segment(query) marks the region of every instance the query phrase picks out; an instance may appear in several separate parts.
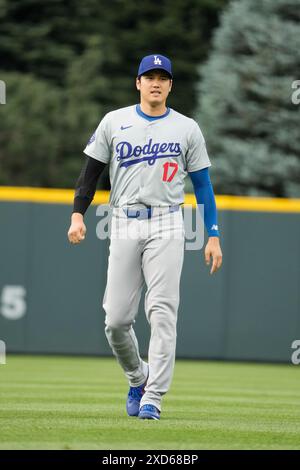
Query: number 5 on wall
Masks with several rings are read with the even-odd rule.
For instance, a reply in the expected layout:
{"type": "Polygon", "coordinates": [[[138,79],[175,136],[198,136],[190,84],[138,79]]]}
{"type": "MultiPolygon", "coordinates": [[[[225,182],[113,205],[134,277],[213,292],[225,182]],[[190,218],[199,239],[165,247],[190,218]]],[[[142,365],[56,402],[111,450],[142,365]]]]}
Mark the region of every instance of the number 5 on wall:
{"type": "Polygon", "coordinates": [[[163,181],[170,182],[171,182],[178,170],[178,163],[174,162],[165,162],[163,166],[164,170],[163,177],[163,181]],[[173,169],[170,175],[168,177],[169,169],[171,169],[172,167],[173,169]]]}
{"type": "Polygon", "coordinates": [[[23,286],[13,285],[8,285],[3,287],[1,298],[0,309],[0,313],[6,318],[10,320],[17,320],[21,318],[25,315],[26,311],[26,302],[25,298],[26,292],[25,288],[23,286]]]}

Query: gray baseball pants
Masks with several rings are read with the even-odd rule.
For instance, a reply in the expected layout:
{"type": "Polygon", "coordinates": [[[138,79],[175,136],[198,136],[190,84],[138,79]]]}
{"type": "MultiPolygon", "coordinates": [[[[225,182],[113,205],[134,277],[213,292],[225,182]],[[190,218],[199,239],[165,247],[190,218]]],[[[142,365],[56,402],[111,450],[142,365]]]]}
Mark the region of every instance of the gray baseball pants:
{"type": "Polygon", "coordinates": [[[168,208],[155,207],[151,218],[142,220],[127,217],[122,208],[114,208],[111,223],[111,235],[106,288],[103,300],[103,307],[106,313],[105,322],[105,332],[109,343],[131,386],[136,387],[148,381],[140,404],[153,404],[160,410],[162,397],[169,389],[173,375],[175,359],[177,314],[179,303],[179,291],[184,252],[184,227],[181,209],[170,213],[168,208]],[[151,329],[151,335],[148,353],[148,364],[141,359],[137,340],[133,327],[137,313],[144,283],[146,284],[145,305],[145,314],[151,329]]]}

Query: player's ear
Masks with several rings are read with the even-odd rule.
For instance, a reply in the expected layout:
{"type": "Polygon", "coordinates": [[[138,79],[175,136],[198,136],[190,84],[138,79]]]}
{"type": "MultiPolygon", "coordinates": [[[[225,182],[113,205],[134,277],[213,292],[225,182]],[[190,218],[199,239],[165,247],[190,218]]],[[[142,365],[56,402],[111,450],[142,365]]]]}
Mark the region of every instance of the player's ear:
{"type": "Polygon", "coordinates": [[[173,82],[174,81],[170,80],[169,92],[171,92],[173,82]]]}
{"type": "Polygon", "coordinates": [[[136,87],[139,92],[140,90],[140,79],[138,76],[136,79],[136,87]]]}

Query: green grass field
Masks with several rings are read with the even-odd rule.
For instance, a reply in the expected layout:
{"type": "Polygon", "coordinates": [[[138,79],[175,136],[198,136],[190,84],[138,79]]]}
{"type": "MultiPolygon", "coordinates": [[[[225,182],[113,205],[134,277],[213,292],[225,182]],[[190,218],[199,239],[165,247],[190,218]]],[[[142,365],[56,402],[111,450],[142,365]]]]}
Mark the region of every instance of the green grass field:
{"type": "Polygon", "coordinates": [[[115,359],[91,358],[8,356],[6,365],[0,365],[0,449],[217,449],[300,449],[300,367],[289,365],[276,365],[190,361],[177,360],[172,386],[168,394],[164,397],[162,417],[160,421],[147,421],[127,417],[125,410],[125,401],[127,393],[127,383],[115,359]]]}

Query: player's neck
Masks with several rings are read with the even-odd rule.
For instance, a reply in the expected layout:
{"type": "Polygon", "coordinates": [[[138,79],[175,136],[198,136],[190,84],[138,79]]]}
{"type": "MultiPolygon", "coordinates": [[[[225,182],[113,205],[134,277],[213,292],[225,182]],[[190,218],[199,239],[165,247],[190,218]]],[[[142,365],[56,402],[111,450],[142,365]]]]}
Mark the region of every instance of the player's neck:
{"type": "Polygon", "coordinates": [[[141,111],[145,114],[151,116],[159,116],[165,114],[167,110],[166,103],[166,102],[160,104],[152,105],[148,103],[143,100],[141,100],[140,105],[141,111]]]}

